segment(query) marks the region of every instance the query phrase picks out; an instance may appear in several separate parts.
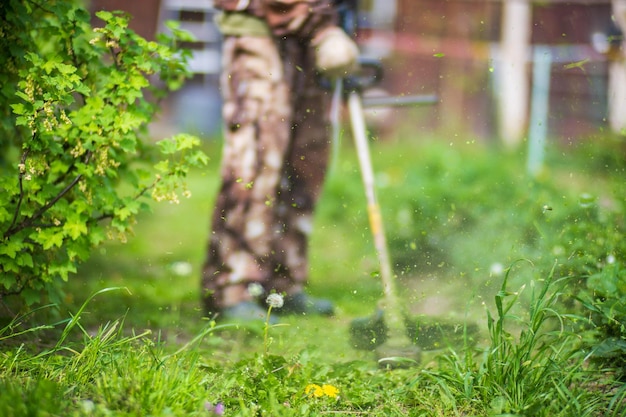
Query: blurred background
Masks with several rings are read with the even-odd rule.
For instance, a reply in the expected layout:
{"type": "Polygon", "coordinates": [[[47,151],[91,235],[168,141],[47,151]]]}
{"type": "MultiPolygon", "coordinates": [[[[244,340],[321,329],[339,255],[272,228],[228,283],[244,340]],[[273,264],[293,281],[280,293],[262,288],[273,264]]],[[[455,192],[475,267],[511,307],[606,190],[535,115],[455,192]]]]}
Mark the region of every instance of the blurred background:
{"type": "MultiPolygon", "coordinates": [[[[386,72],[377,92],[394,95],[435,94],[439,97],[438,105],[423,109],[414,117],[406,117],[412,110],[396,109],[385,112],[385,123],[373,121],[379,135],[389,135],[400,125],[409,125],[416,132],[445,131],[470,135],[485,141],[499,141],[509,146],[519,145],[527,135],[553,137],[566,141],[578,141],[601,128],[607,127],[618,132],[626,126],[626,112],[620,110],[626,101],[622,78],[626,78],[621,49],[621,33],[612,8],[624,8],[621,0],[534,1],[524,0],[363,0],[359,2],[359,29],[357,38],[364,55],[381,59],[386,72]]],[[[177,19],[198,41],[189,45],[194,51],[191,69],[195,75],[183,90],[172,96],[164,108],[164,115],[157,130],[167,136],[166,128],[191,131],[209,138],[219,131],[219,91],[217,86],[220,63],[220,35],[213,22],[215,11],[210,0],[91,0],[91,10],[124,10],[134,16],[130,27],[149,40],[161,31],[166,31],[164,21],[177,19]]]]}

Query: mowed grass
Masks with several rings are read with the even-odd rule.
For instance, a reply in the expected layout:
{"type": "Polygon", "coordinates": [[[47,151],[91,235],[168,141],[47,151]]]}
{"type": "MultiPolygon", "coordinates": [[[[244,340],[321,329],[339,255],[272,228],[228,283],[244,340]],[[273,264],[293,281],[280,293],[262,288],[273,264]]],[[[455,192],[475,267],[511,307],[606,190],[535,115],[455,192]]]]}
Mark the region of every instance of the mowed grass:
{"type": "MultiPolygon", "coordinates": [[[[211,156],[212,162],[205,170],[193,172],[188,179],[188,186],[192,194],[190,199],[182,199],[180,204],[152,204],[152,212],[143,214],[138,220],[133,236],[128,236],[126,242],[111,242],[100,249],[72,281],[66,295],[75,309],[90,295],[103,288],[122,287],[126,289],[100,295],[89,306],[83,320],[88,326],[97,326],[104,320],[124,319],[126,328],[159,332],[162,340],[172,344],[172,349],[193,337],[207,324],[208,318],[203,316],[200,298],[201,270],[205,257],[213,203],[219,184],[218,176],[220,153],[219,143],[208,143],[206,152],[211,156]]],[[[360,198],[356,201],[344,201],[344,205],[359,206],[345,210],[354,218],[346,217],[341,223],[318,216],[311,244],[311,275],[309,292],[316,296],[330,298],[336,303],[338,314],[332,318],[308,317],[286,317],[282,319],[286,326],[277,328],[274,348],[278,352],[293,353],[305,348],[319,348],[327,358],[360,358],[367,354],[350,348],[348,324],[352,317],[372,314],[376,309],[378,300],[382,295],[378,279],[372,275],[377,268],[377,259],[371,241],[362,187],[357,167],[344,162],[341,182],[360,198]]],[[[232,344],[230,338],[234,331],[224,341],[225,353],[217,349],[210,354],[227,356],[233,360],[247,343],[235,335],[232,344]]],[[[344,160],[353,160],[350,148],[342,150],[344,160]]],[[[337,204],[328,198],[323,198],[319,205],[337,204]]],[[[255,350],[257,341],[250,341],[249,349],[255,350]]]]}
{"type": "MultiPolygon", "coordinates": [[[[341,148],[319,204],[310,246],[311,276],[309,293],[334,300],[338,310],[335,317],[285,317],[277,327],[265,328],[262,324],[243,327],[223,326],[203,316],[200,300],[200,275],[205,253],[213,202],[219,183],[219,143],[205,144],[212,161],[206,169],[192,172],[187,181],[193,196],[177,205],[156,204],[138,219],[134,235],[102,246],[65,288],[65,305],[42,309],[59,311],[44,323],[52,326],[12,338],[11,334],[29,329],[16,321],[0,335],[11,347],[0,352],[0,415],[155,415],[212,415],[224,405],[226,415],[374,415],[464,416],[495,415],[558,416],[624,416],[626,390],[607,373],[587,365],[584,338],[574,332],[558,295],[568,287],[551,272],[555,261],[549,227],[558,221],[551,213],[571,208],[584,191],[612,201],[621,197],[612,193],[623,172],[614,161],[603,167],[576,149],[553,149],[541,178],[531,178],[524,173],[524,151],[510,153],[469,140],[452,142],[440,138],[420,141],[399,139],[371,144],[379,196],[401,296],[412,316],[453,328],[434,351],[424,351],[420,367],[392,370],[378,369],[373,352],[353,349],[348,326],[353,318],[373,314],[382,295],[359,169],[350,143],[341,148]]],[[[29,315],[20,321],[34,327],[29,315]]]]}

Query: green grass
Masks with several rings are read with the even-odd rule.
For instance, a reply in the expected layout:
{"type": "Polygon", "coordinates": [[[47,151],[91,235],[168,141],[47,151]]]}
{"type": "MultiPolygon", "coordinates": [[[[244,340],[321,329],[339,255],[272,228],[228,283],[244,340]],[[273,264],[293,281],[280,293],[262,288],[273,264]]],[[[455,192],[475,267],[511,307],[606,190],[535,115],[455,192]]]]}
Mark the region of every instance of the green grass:
{"type": "Polygon", "coordinates": [[[354,318],[372,313],[382,295],[357,162],[352,148],[345,144],[321,199],[311,242],[311,293],[332,299],[339,309],[335,318],[288,317],[272,328],[220,326],[202,315],[199,297],[200,270],[204,259],[212,204],[217,188],[219,149],[215,144],[206,144],[212,162],[206,170],[194,172],[188,179],[192,198],[177,205],[153,205],[153,212],[142,216],[126,243],[112,242],[101,248],[66,286],[64,306],[50,306],[14,319],[0,330],[0,416],[205,416],[219,402],[231,416],[369,415],[374,416],[623,416],[626,411],[626,391],[607,362],[592,362],[595,331],[572,296],[599,259],[609,251],[624,262],[622,216],[624,165],[608,151],[568,148],[550,153],[548,169],[537,180],[525,176],[523,153],[508,153],[472,142],[426,141],[420,143],[397,140],[372,144],[380,201],[402,295],[412,315],[431,322],[444,333],[438,350],[425,351],[419,368],[379,370],[373,354],[350,346],[349,323],[354,318]],[[339,398],[307,394],[309,384],[336,386],[339,398]],[[591,193],[598,202],[591,211],[579,203],[581,193],[591,193]],[[582,233],[587,237],[584,248],[579,247],[582,233]]]}

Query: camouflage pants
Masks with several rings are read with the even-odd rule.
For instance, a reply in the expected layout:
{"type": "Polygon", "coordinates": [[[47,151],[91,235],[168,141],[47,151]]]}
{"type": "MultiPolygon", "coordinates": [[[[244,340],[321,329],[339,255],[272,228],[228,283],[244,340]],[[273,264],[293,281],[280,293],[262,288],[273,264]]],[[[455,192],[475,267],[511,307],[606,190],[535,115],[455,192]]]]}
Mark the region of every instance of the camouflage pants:
{"type": "Polygon", "coordinates": [[[311,50],[296,40],[289,38],[276,41],[270,37],[226,37],[223,50],[223,70],[221,85],[224,102],[223,111],[225,141],[222,159],[222,185],[216,200],[206,263],[203,270],[203,294],[206,312],[216,312],[223,308],[252,298],[248,291],[249,284],[259,282],[267,293],[272,290],[289,294],[300,291],[308,279],[307,240],[312,227],[312,214],[323,184],[329,149],[327,112],[330,95],[319,87],[315,76],[311,50]]]}

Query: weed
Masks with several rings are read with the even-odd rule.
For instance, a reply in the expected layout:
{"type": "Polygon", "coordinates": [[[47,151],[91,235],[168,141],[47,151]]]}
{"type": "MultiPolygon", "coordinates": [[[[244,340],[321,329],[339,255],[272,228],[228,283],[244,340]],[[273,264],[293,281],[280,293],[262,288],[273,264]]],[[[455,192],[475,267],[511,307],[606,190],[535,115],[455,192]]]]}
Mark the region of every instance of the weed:
{"type": "Polygon", "coordinates": [[[272,309],[276,308],[277,309],[282,308],[284,304],[284,300],[282,295],[276,293],[272,293],[267,296],[266,302],[268,307],[265,324],[264,325],[264,352],[266,356],[268,353],[270,342],[269,334],[269,330],[271,326],[270,322],[272,309]]]}
{"type": "MultiPolygon", "coordinates": [[[[26,415],[91,415],[95,416],[120,415],[206,415],[205,402],[209,400],[206,375],[199,366],[201,361],[197,352],[189,348],[194,341],[170,355],[165,355],[162,346],[155,344],[149,337],[150,331],[127,335],[123,334],[123,320],[118,320],[100,327],[93,335],[81,325],[80,317],[93,297],[116,289],[109,288],[92,295],[67,322],[54,346],[39,353],[30,354],[21,349],[0,355],[0,384],[3,388],[0,398],[0,414],[8,417],[26,415]],[[76,342],[71,335],[73,329],[79,329],[83,336],[82,342],[76,342]]],[[[206,330],[198,337],[204,337],[210,330],[206,330]]],[[[10,332],[5,328],[2,333],[10,332]]]]}
{"type": "Polygon", "coordinates": [[[517,292],[508,291],[510,267],[503,280],[500,290],[495,297],[496,318],[487,310],[487,321],[490,343],[476,358],[475,350],[467,345],[463,357],[452,351],[439,358],[439,369],[424,372],[440,389],[440,394],[457,408],[470,407],[491,415],[508,414],[530,416],[549,416],[560,415],[591,416],[596,410],[597,398],[581,387],[592,378],[584,369],[585,357],[580,350],[581,342],[579,335],[567,332],[566,322],[571,318],[554,310],[567,282],[567,279],[555,280],[552,272],[543,282],[530,281],[530,305],[525,318],[525,309],[519,310],[519,298],[524,287],[517,292]]]}

